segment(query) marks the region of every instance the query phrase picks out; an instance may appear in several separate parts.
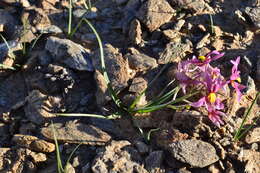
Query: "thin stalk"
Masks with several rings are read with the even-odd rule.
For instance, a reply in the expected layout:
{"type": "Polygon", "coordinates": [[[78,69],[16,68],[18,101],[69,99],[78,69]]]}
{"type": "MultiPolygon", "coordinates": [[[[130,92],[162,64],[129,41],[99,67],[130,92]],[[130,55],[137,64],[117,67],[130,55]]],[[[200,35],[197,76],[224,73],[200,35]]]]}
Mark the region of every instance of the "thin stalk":
{"type": "Polygon", "coordinates": [[[1,33],[0,32],[0,36],[2,40],[3,40],[6,45],[8,49],[8,55],[13,59],[15,59],[15,57],[12,51],[11,50],[11,49],[7,41],[1,33]],[[10,50],[10,55],[9,53],[10,50]]]}
{"type": "Polygon", "coordinates": [[[119,108],[126,109],[123,107],[125,107],[122,103],[120,99],[118,97],[116,93],[113,88],[112,89],[111,83],[108,76],[106,69],[103,47],[101,39],[99,35],[94,27],[87,19],[83,19],[83,21],[87,23],[95,35],[98,41],[99,46],[100,50],[101,67],[102,67],[101,69],[105,80],[108,87],[108,92],[109,90],[110,95],[115,103],[119,108]]]}
{"type": "Polygon", "coordinates": [[[258,92],[255,98],[251,104],[245,115],[241,124],[239,128],[234,137],[234,138],[236,141],[240,139],[248,130],[245,130],[247,131],[242,133],[242,130],[245,128],[243,128],[245,123],[247,120],[251,112],[254,105],[257,101],[258,98],[260,94],[260,92],[258,92]]]}
{"type": "Polygon", "coordinates": [[[184,100],[185,99],[186,99],[198,93],[198,91],[190,94],[188,94],[172,101],[168,101],[170,102],[164,104],[158,105],[147,107],[138,108],[133,110],[132,113],[145,113],[154,111],[167,107],[169,105],[175,104],[184,100]]]}
{"type": "Polygon", "coordinates": [[[157,72],[157,74],[149,84],[146,89],[145,89],[141,92],[139,96],[138,95],[134,101],[133,101],[128,110],[128,111],[132,111],[135,107],[138,102],[139,102],[141,98],[145,93],[152,85],[158,78],[162,73],[168,66],[168,64],[165,64],[159,72],[158,74],[157,72]]]}
{"type": "Polygon", "coordinates": [[[64,173],[64,169],[63,168],[60,154],[58,142],[56,136],[55,130],[52,122],[53,139],[54,138],[55,145],[56,151],[57,165],[58,173],[64,173]]]}
{"type": "Polygon", "coordinates": [[[214,31],[214,26],[213,19],[211,14],[209,14],[210,20],[210,21],[211,34],[212,34],[216,33],[214,31]]]}
{"type": "Polygon", "coordinates": [[[77,145],[73,150],[69,156],[66,162],[66,165],[69,164],[70,161],[73,155],[82,143],[81,143],[77,145]]]}
{"type": "Polygon", "coordinates": [[[69,0],[69,13],[68,26],[68,36],[72,35],[71,34],[71,30],[72,26],[71,27],[72,23],[72,0],[69,0]]]}
{"type": "Polygon", "coordinates": [[[13,70],[17,70],[15,68],[4,64],[0,64],[0,69],[6,69],[13,70]]]}
{"type": "Polygon", "coordinates": [[[35,46],[37,42],[42,35],[42,34],[43,33],[39,34],[33,42],[33,43],[30,48],[31,51],[35,46]]]}

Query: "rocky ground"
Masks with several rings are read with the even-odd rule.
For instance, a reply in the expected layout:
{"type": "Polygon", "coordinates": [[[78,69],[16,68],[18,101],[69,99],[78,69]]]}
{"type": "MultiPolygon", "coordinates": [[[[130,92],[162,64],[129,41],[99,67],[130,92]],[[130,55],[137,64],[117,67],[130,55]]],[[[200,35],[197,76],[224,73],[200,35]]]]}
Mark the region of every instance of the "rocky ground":
{"type": "MultiPolygon", "coordinates": [[[[260,0],[92,0],[92,11],[86,11],[83,2],[74,0],[72,24],[74,28],[83,16],[91,21],[102,38],[107,69],[113,88],[120,92],[119,97],[127,104],[144,89],[165,64],[169,64],[159,78],[147,92],[142,101],[146,102],[154,97],[173,79],[177,63],[194,55],[204,55],[213,50],[225,52],[225,56],[215,62],[227,77],[232,66],[230,60],[240,56],[241,60],[240,66],[242,83],[247,86],[240,102],[236,101],[234,91],[230,88],[229,96],[224,98],[227,116],[224,127],[217,128],[202,111],[193,109],[177,111],[166,109],[147,114],[133,115],[132,121],[125,117],[115,120],[81,117],[57,117],[54,113],[91,113],[107,115],[115,110],[108,93],[101,71],[97,41],[93,32],[84,23],[70,39],[67,35],[69,2],[65,0],[0,0],[0,32],[7,41],[9,46],[1,39],[0,44],[0,63],[5,65],[0,71],[0,173],[55,173],[57,165],[51,122],[53,123],[64,163],[77,144],[82,143],[71,159],[69,172],[96,173],[191,173],[218,173],[222,172],[233,173],[260,173],[260,121],[258,120],[248,134],[238,142],[233,140],[234,133],[240,125],[245,111],[251,103],[260,87],[260,0]],[[146,132],[152,129],[158,129],[152,133],[148,142],[133,125],[137,125],[146,132]],[[5,69],[10,66],[16,69],[5,69]]],[[[259,117],[259,99],[248,120],[247,124],[259,117]]]]}

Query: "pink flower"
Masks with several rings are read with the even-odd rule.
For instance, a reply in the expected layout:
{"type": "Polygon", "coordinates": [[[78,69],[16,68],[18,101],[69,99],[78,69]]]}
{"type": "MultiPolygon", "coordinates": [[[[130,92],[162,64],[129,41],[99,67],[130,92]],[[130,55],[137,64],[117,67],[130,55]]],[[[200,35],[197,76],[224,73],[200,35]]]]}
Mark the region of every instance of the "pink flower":
{"type": "Polygon", "coordinates": [[[242,95],[241,90],[242,90],[247,87],[244,87],[246,86],[239,84],[241,83],[240,72],[238,69],[238,66],[240,62],[240,57],[236,57],[238,58],[235,61],[231,60],[231,62],[233,65],[232,69],[232,73],[230,77],[230,80],[228,81],[235,90],[237,95],[237,100],[240,101],[242,95]]]}
{"type": "Polygon", "coordinates": [[[224,53],[221,53],[215,50],[211,52],[205,56],[199,56],[197,59],[194,55],[191,61],[190,59],[190,63],[195,65],[200,66],[208,65],[211,61],[216,60],[222,57],[223,55],[224,57],[224,53]]]}
{"type": "Polygon", "coordinates": [[[205,77],[205,82],[204,82],[206,89],[206,96],[203,97],[196,102],[190,104],[192,105],[190,106],[197,107],[205,106],[208,111],[215,109],[217,109],[219,110],[224,108],[224,106],[221,102],[219,98],[217,98],[217,94],[216,94],[219,90],[219,89],[223,88],[226,83],[224,82],[219,78],[218,78],[215,80],[212,79],[211,74],[207,73],[204,73],[205,77]]]}
{"type": "Polygon", "coordinates": [[[199,81],[195,80],[196,79],[193,79],[186,74],[190,72],[190,70],[188,68],[189,64],[188,61],[183,61],[183,62],[178,64],[178,71],[175,75],[175,76],[180,83],[180,85],[184,93],[186,93],[186,87],[189,85],[195,85],[199,84],[199,81]]]}
{"type": "Polygon", "coordinates": [[[211,110],[213,111],[208,112],[208,116],[211,121],[218,127],[221,127],[219,126],[224,124],[224,123],[221,118],[221,117],[226,116],[225,113],[224,113],[220,111],[215,110],[211,110]]]}

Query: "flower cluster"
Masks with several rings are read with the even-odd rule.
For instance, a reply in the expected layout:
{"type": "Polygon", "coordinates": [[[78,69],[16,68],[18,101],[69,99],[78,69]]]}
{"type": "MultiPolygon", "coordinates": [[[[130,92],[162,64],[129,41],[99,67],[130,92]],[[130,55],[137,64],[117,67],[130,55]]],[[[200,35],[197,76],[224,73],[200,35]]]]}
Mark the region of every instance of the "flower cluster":
{"type": "Polygon", "coordinates": [[[203,95],[198,101],[191,103],[191,106],[196,107],[205,107],[208,112],[208,117],[213,123],[219,127],[224,124],[224,123],[221,117],[226,115],[220,110],[224,110],[224,105],[221,100],[219,96],[219,90],[224,90],[229,83],[235,90],[237,95],[237,100],[239,101],[242,95],[240,91],[246,87],[242,85],[241,86],[240,71],[239,72],[238,67],[240,60],[239,56],[235,61],[231,60],[231,62],[233,65],[232,69],[232,73],[229,80],[225,80],[221,74],[220,69],[216,67],[212,67],[210,64],[211,61],[221,58],[224,54],[217,51],[213,51],[205,56],[201,56],[197,57],[193,56],[193,58],[189,60],[183,61],[178,64],[178,72],[176,73],[176,77],[180,83],[181,86],[184,93],[186,93],[186,87],[200,87],[203,95]]]}

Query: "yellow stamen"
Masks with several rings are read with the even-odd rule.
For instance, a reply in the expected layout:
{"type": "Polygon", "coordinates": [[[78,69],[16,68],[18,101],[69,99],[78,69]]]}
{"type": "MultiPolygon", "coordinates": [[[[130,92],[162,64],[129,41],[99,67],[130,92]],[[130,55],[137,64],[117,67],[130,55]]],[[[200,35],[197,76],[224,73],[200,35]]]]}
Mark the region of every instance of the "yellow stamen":
{"type": "Polygon", "coordinates": [[[214,93],[210,93],[208,96],[208,101],[209,99],[210,103],[214,103],[216,100],[216,94],[214,93]]]}
{"type": "Polygon", "coordinates": [[[241,78],[239,76],[236,80],[237,82],[241,83],[241,78]]]}
{"type": "Polygon", "coordinates": [[[198,59],[202,61],[205,61],[206,59],[206,57],[204,56],[199,56],[198,59]]]}

